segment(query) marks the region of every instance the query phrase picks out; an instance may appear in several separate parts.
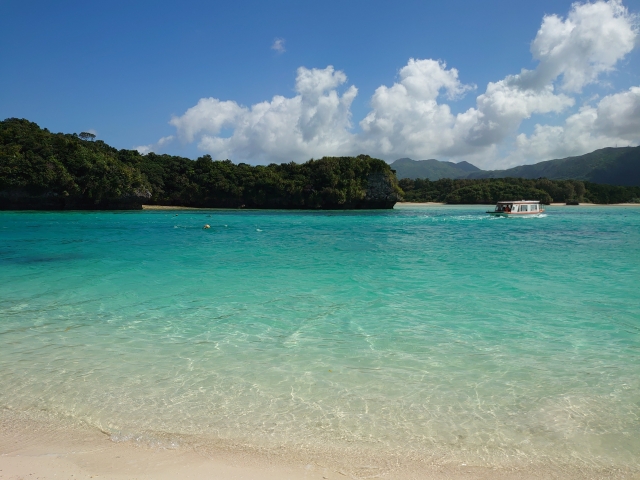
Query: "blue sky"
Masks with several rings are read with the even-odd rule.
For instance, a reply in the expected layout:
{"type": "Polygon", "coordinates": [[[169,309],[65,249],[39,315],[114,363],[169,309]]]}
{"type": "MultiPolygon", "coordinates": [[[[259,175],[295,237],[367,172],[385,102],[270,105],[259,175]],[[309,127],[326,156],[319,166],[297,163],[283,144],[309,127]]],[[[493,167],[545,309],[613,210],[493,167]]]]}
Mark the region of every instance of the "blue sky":
{"type": "Polygon", "coordinates": [[[545,0],[534,2],[452,0],[445,2],[387,1],[83,2],[30,2],[6,0],[0,3],[0,118],[24,117],[54,131],[73,132],[92,130],[111,146],[195,157],[207,152],[216,157],[255,163],[304,160],[325,155],[367,153],[390,160],[404,156],[470,161],[484,167],[498,167],[581,153],[613,143],[639,144],[640,138],[640,60],[637,27],[640,0],[579,3],[545,0]],[[518,97],[524,89],[532,92],[523,104],[509,112],[493,100],[518,97]],[[534,73],[534,87],[516,77],[524,68],[534,73]],[[550,40],[561,52],[555,56],[543,49],[550,40]],[[540,46],[535,59],[531,47],[537,38],[540,46]],[[272,103],[275,95],[291,101],[272,103]],[[315,85],[305,90],[302,77],[315,85]],[[492,93],[487,90],[489,83],[499,84],[492,93]],[[252,108],[261,102],[270,102],[263,109],[252,108]],[[200,104],[200,98],[217,100],[200,104]],[[484,95],[484,108],[477,98],[484,95]]]}

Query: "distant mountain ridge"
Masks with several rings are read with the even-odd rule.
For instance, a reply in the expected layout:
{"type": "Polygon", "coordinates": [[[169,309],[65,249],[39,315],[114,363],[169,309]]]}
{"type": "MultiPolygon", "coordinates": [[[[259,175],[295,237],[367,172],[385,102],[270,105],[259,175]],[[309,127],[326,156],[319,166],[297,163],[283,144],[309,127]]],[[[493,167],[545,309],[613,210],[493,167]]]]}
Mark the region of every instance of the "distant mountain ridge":
{"type": "Polygon", "coordinates": [[[499,178],[511,177],[516,178],[535,179],[543,177],[553,180],[579,180],[602,184],[626,186],[640,186],[640,147],[609,147],[593,151],[585,155],[545,161],[530,165],[524,165],[502,170],[482,170],[466,162],[455,163],[438,161],[433,159],[417,161],[406,158],[399,159],[391,163],[391,168],[395,170],[398,179],[407,178],[413,179],[420,178],[428,178],[433,181],[441,178],[464,179],[499,178]]]}
{"type": "Polygon", "coordinates": [[[413,160],[409,158],[402,158],[395,161],[391,164],[391,168],[396,170],[397,179],[406,178],[428,178],[431,180],[437,180],[441,178],[464,178],[471,173],[482,172],[480,169],[465,161],[459,163],[455,163],[446,161],[440,161],[435,159],[423,160],[413,160]]]}

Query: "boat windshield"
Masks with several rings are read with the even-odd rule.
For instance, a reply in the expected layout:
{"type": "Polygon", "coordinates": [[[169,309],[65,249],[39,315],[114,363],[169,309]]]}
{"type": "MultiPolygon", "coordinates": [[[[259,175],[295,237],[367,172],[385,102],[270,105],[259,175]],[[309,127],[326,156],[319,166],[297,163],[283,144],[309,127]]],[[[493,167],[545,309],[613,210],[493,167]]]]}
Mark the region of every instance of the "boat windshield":
{"type": "Polygon", "coordinates": [[[538,212],[542,212],[543,210],[541,205],[533,202],[529,203],[519,203],[497,203],[495,207],[494,212],[499,213],[521,213],[538,212]]]}

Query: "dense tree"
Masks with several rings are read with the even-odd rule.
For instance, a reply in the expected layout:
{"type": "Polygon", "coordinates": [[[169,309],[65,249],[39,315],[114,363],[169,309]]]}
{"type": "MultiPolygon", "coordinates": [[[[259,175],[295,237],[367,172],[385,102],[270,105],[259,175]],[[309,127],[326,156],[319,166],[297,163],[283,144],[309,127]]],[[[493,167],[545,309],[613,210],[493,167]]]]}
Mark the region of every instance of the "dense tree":
{"type": "Polygon", "coordinates": [[[77,136],[81,139],[84,140],[88,140],[93,141],[96,137],[96,135],[88,132],[82,132],[77,136]]]}
{"type": "Polygon", "coordinates": [[[397,183],[394,172],[386,162],[364,155],[353,157],[327,157],[298,164],[293,162],[263,166],[251,166],[243,163],[235,164],[228,160],[213,160],[208,154],[193,160],[183,157],[150,153],[145,156],[134,150],[118,150],[95,138],[92,134],[54,134],[27,120],[9,119],[0,122],[0,208],[34,208],[38,209],[81,208],[141,208],[142,203],[199,207],[329,209],[390,208],[403,194],[406,201],[432,201],[459,204],[492,204],[500,200],[528,199],[541,201],[613,203],[640,201],[640,187],[619,187],[572,180],[524,179],[520,178],[415,180],[403,179],[397,183]]]}
{"type": "Polygon", "coordinates": [[[150,186],[140,171],[119,161],[112,153],[116,151],[100,141],[94,142],[81,141],[76,135],[53,134],[26,120],[11,119],[0,122],[0,188],[3,204],[9,205],[27,198],[25,206],[37,206],[38,202],[32,199],[39,197],[45,199],[42,204],[54,209],[59,205],[67,205],[79,208],[100,208],[107,203],[122,207],[133,198],[148,195],[150,186]]]}
{"type": "Polygon", "coordinates": [[[90,142],[83,140],[92,138],[85,133],[78,135],[54,134],[27,120],[8,119],[0,123],[0,208],[140,208],[141,203],[203,207],[296,208],[312,209],[319,208],[343,209],[352,208],[391,208],[401,193],[394,174],[386,162],[363,155],[356,157],[327,157],[300,164],[292,163],[263,166],[237,165],[228,160],[215,161],[207,154],[194,161],[183,157],[150,153],[144,156],[133,150],[117,150],[99,140],[90,142]]]}
{"type": "Polygon", "coordinates": [[[543,178],[534,180],[519,178],[496,178],[494,179],[443,179],[432,181],[425,179],[400,179],[399,184],[403,191],[405,200],[419,202],[444,202],[458,204],[492,204],[502,200],[518,200],[522,199],[537,200],[547,204],[553,202],[576,202],[611,203],[640,202],[640,187],[623,187],[598,184],[573,180],[550,180],[543,178]]]}

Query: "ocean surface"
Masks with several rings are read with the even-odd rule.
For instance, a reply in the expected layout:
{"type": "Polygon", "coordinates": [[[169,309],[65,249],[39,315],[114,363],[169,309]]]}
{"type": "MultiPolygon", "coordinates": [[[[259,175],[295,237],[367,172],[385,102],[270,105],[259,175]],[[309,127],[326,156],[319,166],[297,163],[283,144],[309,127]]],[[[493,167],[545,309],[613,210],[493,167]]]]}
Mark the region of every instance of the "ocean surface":
{"type": "Polygon", "coordinates": [[[640,207],[549,207],[547,213],[533,218],[490,218],[483,207],[405,206],[388,211],[324,212],[196,210],[124,212],[0,212],[0,410],[27,417],[45,414],[102,429],[115,441],[132,441],[174,447],[221,442],[264,449],[303,448],[313,453],[339,449],[387,455],[410,454],[413,458],[491,466],[521,462],[638,468],[640,456],[640,207]]]}

